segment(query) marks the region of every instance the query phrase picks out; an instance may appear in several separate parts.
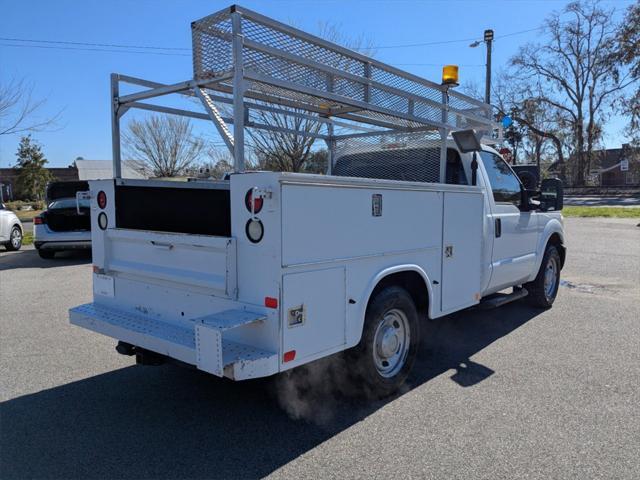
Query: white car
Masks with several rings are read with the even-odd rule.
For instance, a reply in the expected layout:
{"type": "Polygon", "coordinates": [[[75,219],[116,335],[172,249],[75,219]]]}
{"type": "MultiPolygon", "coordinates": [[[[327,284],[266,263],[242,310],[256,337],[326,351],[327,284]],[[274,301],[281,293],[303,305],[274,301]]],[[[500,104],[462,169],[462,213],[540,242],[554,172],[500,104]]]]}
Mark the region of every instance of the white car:
{"type": "Polygon", "coordinates": [[[34,218],[34,245],[41,258],[50,259],[54,257],[56,252],[81,249],[86,250],[91,249],[91,239],[89,205],[89,201],[80,199],[77,203],[75,196],[76,192],[89,189],[87,182],[55,182],[50,184],[47,189],[47,196],[48,206],[46,211],[34,218]]]}
{"type": "Polygon", "coordinates": [[[18,217],[10,210],[6,208],[4,204],[0,202],[0,244],[2,244],[10,251],[16,251],[20,249],[22,245],[23,235],[23,227],[18,217]]]}

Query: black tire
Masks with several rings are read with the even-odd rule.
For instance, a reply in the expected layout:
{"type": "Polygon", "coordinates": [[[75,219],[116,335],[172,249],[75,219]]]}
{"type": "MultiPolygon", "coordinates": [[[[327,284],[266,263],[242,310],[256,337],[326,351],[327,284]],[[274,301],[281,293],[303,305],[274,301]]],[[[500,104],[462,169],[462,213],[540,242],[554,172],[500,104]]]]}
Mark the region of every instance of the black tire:
{"type": "Polygon", "coordinates": [[[529,293],[527,298],[530,304],[536,307],[548,309],[552,306],[556,298],[560,282],[561,258],[557,249],[554,245],[547,245],[537,276],[533,281],[525,284],[524,286],[529,293]],[[553,284],[551,284],[551,273],[545,282],[549,269],[553,269],[553,284]]]}
{"type": "Polygon", "coordinates": [[[38,253],[41,258],[46,259],[53,259],[55,255],[55,251],[51,250],[46,250],[38,249],[38,253]]]}
{"type": "Polygon", "coordinates": [[[397,286],[388,286],[375,293],[367,308],[362,337],[360,343],[349,352],[355,364],[354,374],[363,384],[365,389],[363,393],[380,397],[388,396],[394,392],[404,383],[412,368],[416,358],[420,340],[419,322],[417,310],[411,296],[405,289],[397,286]],[[405,360],[394,360],[394,357],[383,356],[393,349],[397,341],[398,358],[405,360]],[[394,362],[395,368],[382,373],[380,369],[389,368],[389,361],[384,367],[385,357],[394,362]],[[394,322],[403,325],[402,330],[394,328],[394,322]],[[383,338],[391,338],[391,343],[385,342],[383,338]],[[389,349],[383,353],[383,343],[389,349]],[[385,335],[385,330],[392,332],[390,336],[385,335]],[[408,335],[404,335],[404,330],[408,330],[408,335]]]}
{"type": "Polygon", "coordinates": [[[22,240],[23,238],[22,231],[18,225],[14,225],[11,230],[10,235],[10,240],[6,244],[6,249],[9,251],[16,251],[20,249],[22,245],[22,240]]]}

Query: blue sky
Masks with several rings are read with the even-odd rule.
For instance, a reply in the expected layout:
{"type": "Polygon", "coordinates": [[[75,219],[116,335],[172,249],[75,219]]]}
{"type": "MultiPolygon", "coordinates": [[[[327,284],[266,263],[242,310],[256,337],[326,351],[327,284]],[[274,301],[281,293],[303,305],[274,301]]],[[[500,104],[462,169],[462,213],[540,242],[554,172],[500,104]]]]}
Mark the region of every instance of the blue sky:
{"type": "MultiPolygon", "coordinates": [[[[239,4],[313,33],[318,31],[320,22],[330,22],[352,37],[362,35],[377,46],[376,58],[429,79],[439,81],[442,64],[459,64],[461,81],[472,80],[482,85],[484,81],[484,48],[469,48],[469,39],[480,38],[485,28],[493,28],[496,36],[493,53],[494,71],[504,65],[522,43],[535,40],[539,32],[533,31],[499,38],[503,35],[538,28],[548,14],[563,7],[566,2],[550,0],[444,0],[403,1],[351,0],[298,1],[290,0],[246,1],[239,4]],[[461,40],[439,45],[401,48],[395,46],[406,44],[461,40]]],[[[93,48],[67,45],[69,49],[16,47],[26,43],[14,40],[0,40],[0,76],[4,82],[14,78],[24,78],[32,84],[35,98],[47,98],[44,115],[63,110],[57,131],[34,133],[34,138],[41,142],[51,166],[66,166],[79,156],[89,159],[111,159],[109,93],[109,73],[116,72],[168,83],[189,79],[192,73],[190,52],[183,50],[166,51],[169,55],[151,54],[149,50],[129,48],[125,50],[145,53],[76,50],[70,48],[93,48]]],[[[184,48],[191,47],[190,22],[230,5],[230,1],[164,0],[60,0],[56,1],[0,0],[0,36],[4,39],[23,39],[184,48]]],[[[1,136],[0,141],[0,167],[14,165],[18,136],[1,136]]],[[[616,147],[625,139],[618,134],[623,125],[620,119],[613,119],[608,126],[605,145],[616,147]]],[[[632,0],[610,0],[604,2],[606,7],[616,7],[619,16],[632,0]]],[[[198,128],[208,129],[213,137],[213,125],[201,124],[198,128]]],[[[41,47],[56,45],[32,43],[41,47]]]]}

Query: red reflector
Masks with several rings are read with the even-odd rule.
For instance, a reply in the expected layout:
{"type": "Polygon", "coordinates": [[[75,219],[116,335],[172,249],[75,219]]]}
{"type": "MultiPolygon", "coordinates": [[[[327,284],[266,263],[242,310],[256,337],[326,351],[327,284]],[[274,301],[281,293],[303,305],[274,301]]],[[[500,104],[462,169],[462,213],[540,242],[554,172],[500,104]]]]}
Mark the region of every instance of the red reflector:
{"type": "Polygon", "coordinates": [[[285,353],[284,354],[283,358],[283,362],[289,362],[294,360],[295,359],[296,351],[294,350],[292,350],[285,353]]]}
{"type": "Polygon", "coordinates": [[[97,202],[100,209],[104,209],[106,207],[107,203],[107,197],[105,192],[100,190],[97,196],[97,202]]]}
{"type": "Polygon", "coordinates": [[[252,210],[252,202],[253,204],[253,213],[256,214],[260,212],[263,206],[263,198],[259,197],[254,199],[253,196],[253,188],[247,191],[245,198],[245,204],[248,211],[251,212],[252,210]]]}
{"type": "Polygon", "coordinates": [[[33,218],[33,221],[34,225],[41,225],[45,222],[43,222],[43,218],[39,216],[37,216],[33,218]]]}
{"type": "Polygon", "coordinates": [[[265,297],[264,305],[269,308],[274,308],[274,309],[278,307],[278,302],[277,298],[269,297],[265,297]]]}

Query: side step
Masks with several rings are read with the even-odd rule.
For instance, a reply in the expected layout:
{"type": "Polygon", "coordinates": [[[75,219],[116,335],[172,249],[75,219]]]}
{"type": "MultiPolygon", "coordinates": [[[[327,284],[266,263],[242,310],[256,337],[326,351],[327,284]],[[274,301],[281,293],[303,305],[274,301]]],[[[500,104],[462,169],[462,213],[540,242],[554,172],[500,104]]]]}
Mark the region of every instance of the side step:
{"type": "Polygon", "coordinates": [[[528,291],[523,287],[521,288],[514,288],[513,292],[508,294],[504,293],[496,293],[482,299],[476,308],[486,310],[496,308],[517,300],[524,298],[528,295],[528,291]]]}

